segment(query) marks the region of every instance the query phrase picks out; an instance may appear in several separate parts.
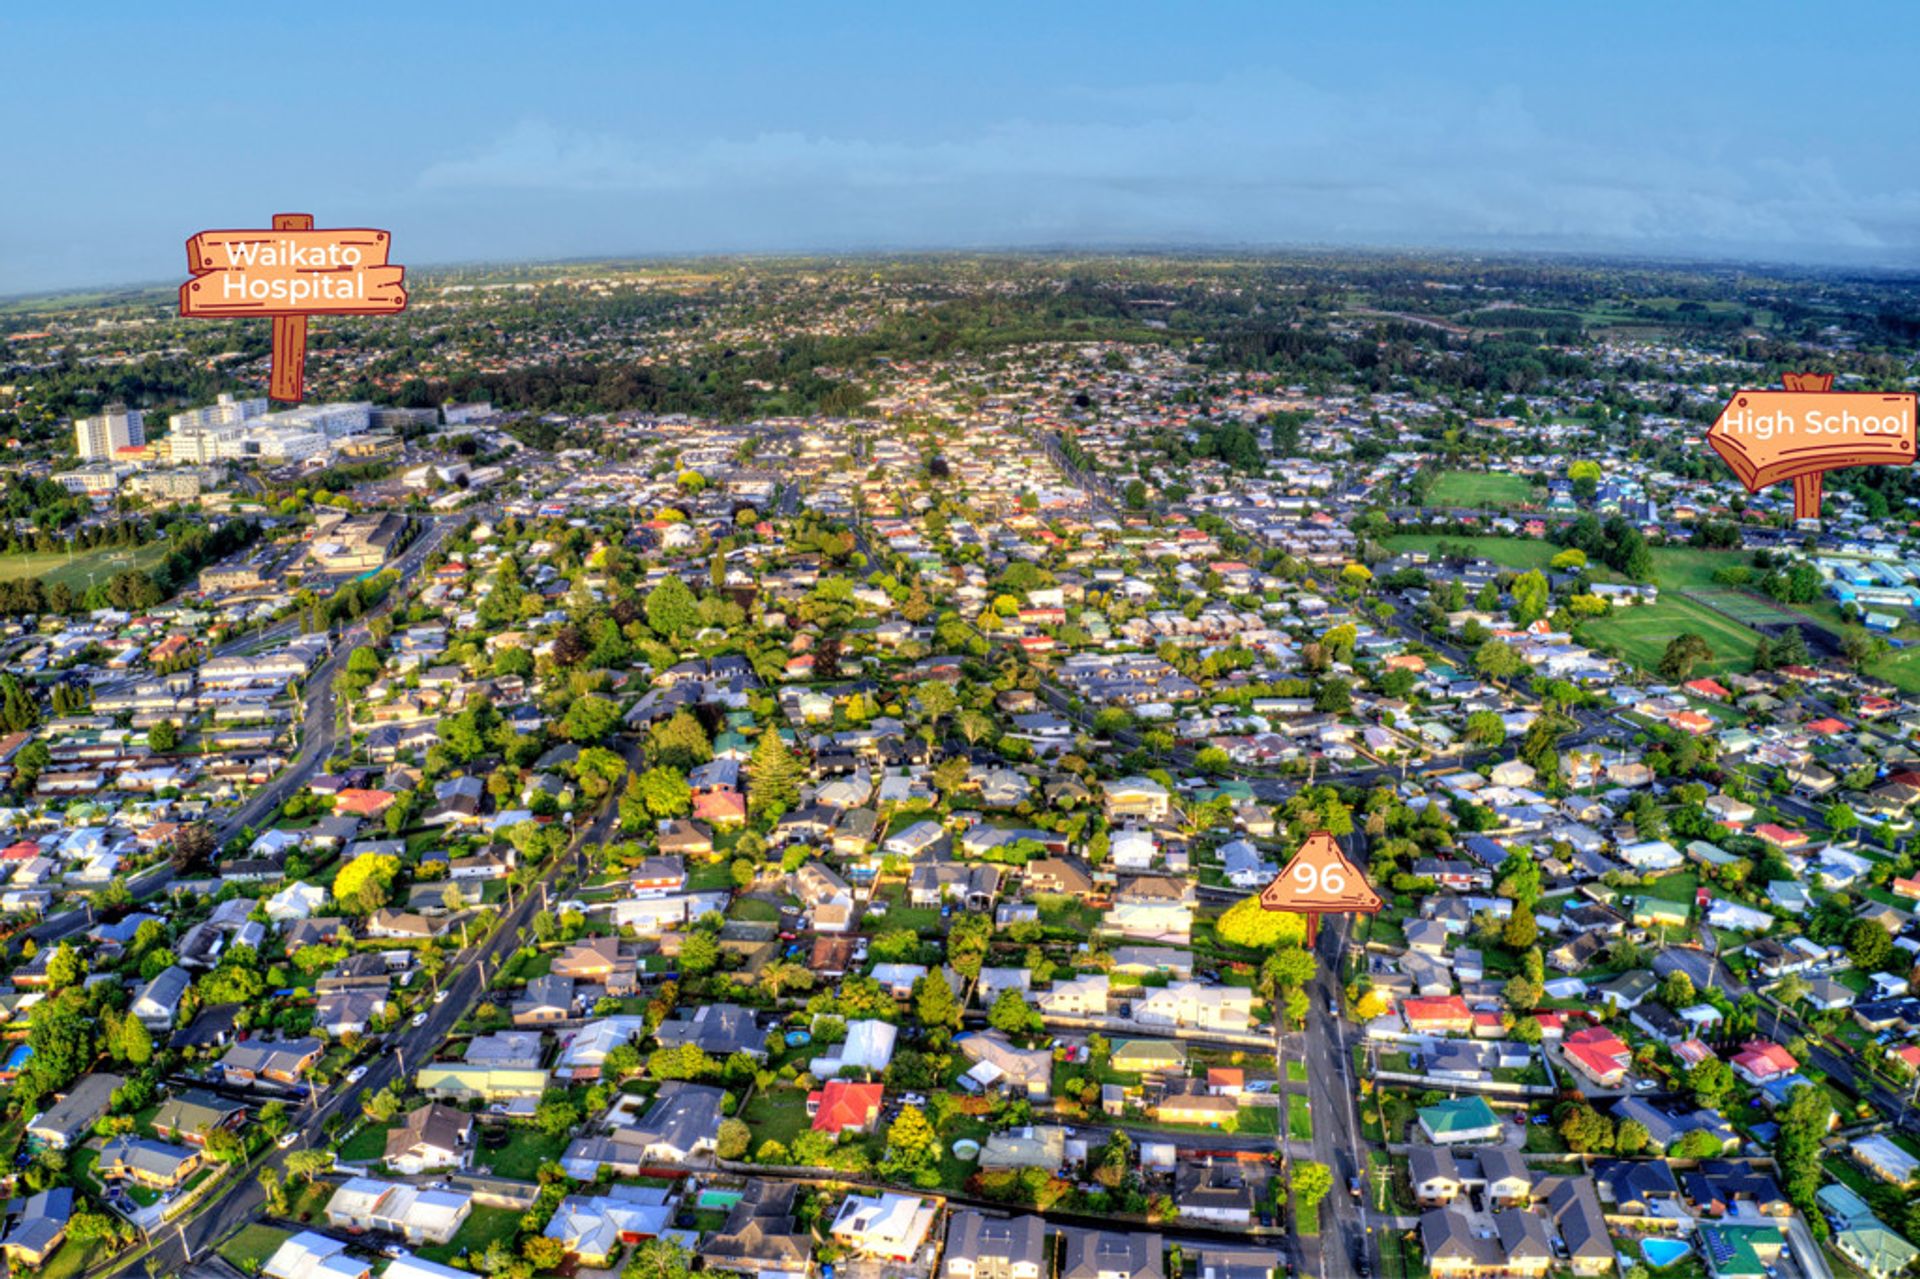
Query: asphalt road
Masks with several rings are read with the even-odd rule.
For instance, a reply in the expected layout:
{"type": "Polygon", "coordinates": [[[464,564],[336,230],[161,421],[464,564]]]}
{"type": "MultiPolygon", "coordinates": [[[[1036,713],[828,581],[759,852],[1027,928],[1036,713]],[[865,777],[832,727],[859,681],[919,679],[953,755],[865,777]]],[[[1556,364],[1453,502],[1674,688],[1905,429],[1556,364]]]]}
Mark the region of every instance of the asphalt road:
{"type": "MultiPolygon", "coordinates": [[[[290,1151],[325,1144],[325,1120],[337,1113],[352,1115],[363,1092],[381,1089],[432,1058],[464,1013],[483,999],[486,973],[496,973],[507,956],[520,945],[518,934],[550,898],[555,900],[588,869],[587,847],[605,844],[613,833],[618,816],[617,793],[609,795],[594,818],[578,833],[569,847],[513,906],[489,940],[456,955],[449,964],[444,999],[429,1006],[425,1024],[390,1032],[365,1064],[366,1075],[353,1086],[337,1086],[298,1112],[298,1139],[288,1150],[272,1149],[261,1164],[284,1174],[290,1151]]],[[[170,1224],[155,1243],[165,1273],[179,1273],[196,1257],[265,1210],[265,1196],[259,1186],[256,1167],[180,1224],[170,1224]]],[[[100,1274],[116,1276],[144,1270],[145,1259],[127,1261],[100,1274]]],[[[637,744],[625,746],[631,764],[640,756],[637,744]]]]}

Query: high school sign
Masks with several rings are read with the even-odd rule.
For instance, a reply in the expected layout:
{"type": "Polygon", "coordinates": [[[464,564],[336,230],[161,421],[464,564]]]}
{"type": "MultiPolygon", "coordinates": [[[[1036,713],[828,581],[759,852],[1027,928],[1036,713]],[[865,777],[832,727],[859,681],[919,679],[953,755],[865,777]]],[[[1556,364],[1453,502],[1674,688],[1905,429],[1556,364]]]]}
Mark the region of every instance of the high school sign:
{"type": "Polygon", "coordinates": [[[1864,465],[1911,465],[1916,459],[1916,397],[1915,393],[1831,392],[1832,374],[1786,374],[1783,390],[1757,389],[1737,391],[1706,434],[1706,440],[1751,493],[1786,479],[1793,483],[1796,521],[1820,517],[1823,476],[1827,470],[1864,465]]]}

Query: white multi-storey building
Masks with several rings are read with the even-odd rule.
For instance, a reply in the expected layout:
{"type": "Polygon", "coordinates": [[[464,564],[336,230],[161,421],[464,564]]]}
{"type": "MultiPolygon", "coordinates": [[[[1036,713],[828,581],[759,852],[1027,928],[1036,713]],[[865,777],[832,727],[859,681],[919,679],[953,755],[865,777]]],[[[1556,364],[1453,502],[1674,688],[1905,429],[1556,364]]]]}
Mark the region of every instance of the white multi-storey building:
{"type": "Polygon", "coordinates": [[[83,461],[113,460],[120,448],[143,446],[145,442],[143,417],[140,411],[127,408],[124,404],[109,405],[101,415],[75,420],[76,451],[83,461]]]}

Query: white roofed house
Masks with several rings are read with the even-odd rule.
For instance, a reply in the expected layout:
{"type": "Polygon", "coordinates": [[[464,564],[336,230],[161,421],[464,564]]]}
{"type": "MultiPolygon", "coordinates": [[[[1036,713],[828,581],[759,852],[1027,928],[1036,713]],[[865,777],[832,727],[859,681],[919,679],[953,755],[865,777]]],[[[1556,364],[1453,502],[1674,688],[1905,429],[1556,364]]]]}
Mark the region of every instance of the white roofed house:
{"type": "Polygon", "coordinates": [[[1156,822],[1166,817],[1171,807],[1171,797],[1166,787],[1148,778],[1135,775],[1102,784],[1107,812],[1110,818],[1138,818],[1156,822]]]}
{"type": "Polygon", "coordinates": [[[1109,995],[1109,977],[1104,973],[1096,973],[1053,982],[1051,988],[1039,992],[1033,997],[1041,1013],[1070,1016],[1103,1016],[1107,1014],[1109,995]]]}
{"type": "Polygon", "coordinates": [[[181,1002],[191,982],[189,974],[178,966],[170,965],[148,982],[133,1002],[130,1011],[149,1030],[166,1030],[171,1028],[178,1014],[181,1002]]]}
{"type": "Polygon", "coordinates": [[[327,890],[301,881],[289,884],[266,900],[264,907],[270,920],[278,924],[310,918],[323,906],[328,897],[327,890]]]}
{"type": "Polygon", "coordinates": [[[1624,845],[1618,851],[1618,859],[1641,873],[1672,870],[1680,867],[1684,861],[1682,854],[1665,840],[1653,840],[1624,845]]]}
{"type": "Polygon", "coordinates": [[[260,1272],[267,1279],[367,1279],[371,1271],[370,1263],[347,1255],[347,1243],[311,1231],[301,1231],[283,1241],[262,1266],[260,1272]]]}
{"type": "Polygon", "coordinates": [[[339,1186],[325,1208],[330,1226],[354,1232],[381,1231],[399,1236],[411,1243],[448,1243],[471,1212],[471,1197],[463,1192],[434,1189],[356,1176],[339,1186]]]}
{"type": "Polygon", "coordinates": [[[841,1043],[833,1045],[810,1063],[811,1072],[819,1079],[831,1079],[850,1067],[878,1074],[886,1069],[891,1062],[899,1028],[889,1023],[873,1019],[860,1019],[846,1023],[846,1037],[841,1043]]]}
{"type": "Polygon", "coordinates": [[[877,1259],[904,1262],[912,1260],[929,1237],[938,1213],[936,1202],[891,1192],[875,1194],[850,1194],[841,1204],[830,1229],[832,1238],[856,1253],[877,1259]]]}
{"type": "Polygon", "coordinates": [[[1242,987],[1211,987],[1192,982],[1178,982],[1162,988],[1149,990],[1145,996],[1133,1001],[1133,1018],[1143,1025],[1157,1025],[1226,1031],[1247,1031],[1252,1025],[1253,991],[1242,987]]]}

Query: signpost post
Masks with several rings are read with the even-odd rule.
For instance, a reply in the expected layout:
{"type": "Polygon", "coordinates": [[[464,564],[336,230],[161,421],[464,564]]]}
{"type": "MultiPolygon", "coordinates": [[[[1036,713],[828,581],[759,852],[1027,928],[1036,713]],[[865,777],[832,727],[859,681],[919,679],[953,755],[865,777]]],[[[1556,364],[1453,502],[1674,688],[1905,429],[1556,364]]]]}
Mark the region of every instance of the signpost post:
{"type": "Polygon", "coordinates": [[[1335,837],[1328,830],[1313,831],[1281,872],[1261,893],[1259,899],[1262,909],[1302,914],[1307,918],[1307,947],[1314,946],[1322,914],[1378,913],[1383,901],[1367,882],[1362,872],[1344,855],[1335,837]]]}
{"type": "Polygon", "coordinates": [[[268,392],[273,400],[296,403],[302,398],[308,315],[316,313],[339,315],[393,314],[405,309],[404,267],[389,264],[390,234],[373,228],[314,229],[311,214],[274,214],[270,230],[207,230],[186,241],[188,267],[193,278],[179,287],[181,316],[227,318],[263,316],[272,318],[272,361],[268,392]]]}
{"type": "Polygon", "coordinates": [[[1916,459],[1916,395],[1912,393],[1833,392],[1831,374],[1785,374],[1782,390],[1754,389],[1737,391],[1706,434],[1707,443],[1724,459],[1750,493],[1785,479],[1793,482],[1795,520],[1816,520],[1820,517],[1823,475],[1827,470],[1864,465],[1911,465],[1916,459]]]}

